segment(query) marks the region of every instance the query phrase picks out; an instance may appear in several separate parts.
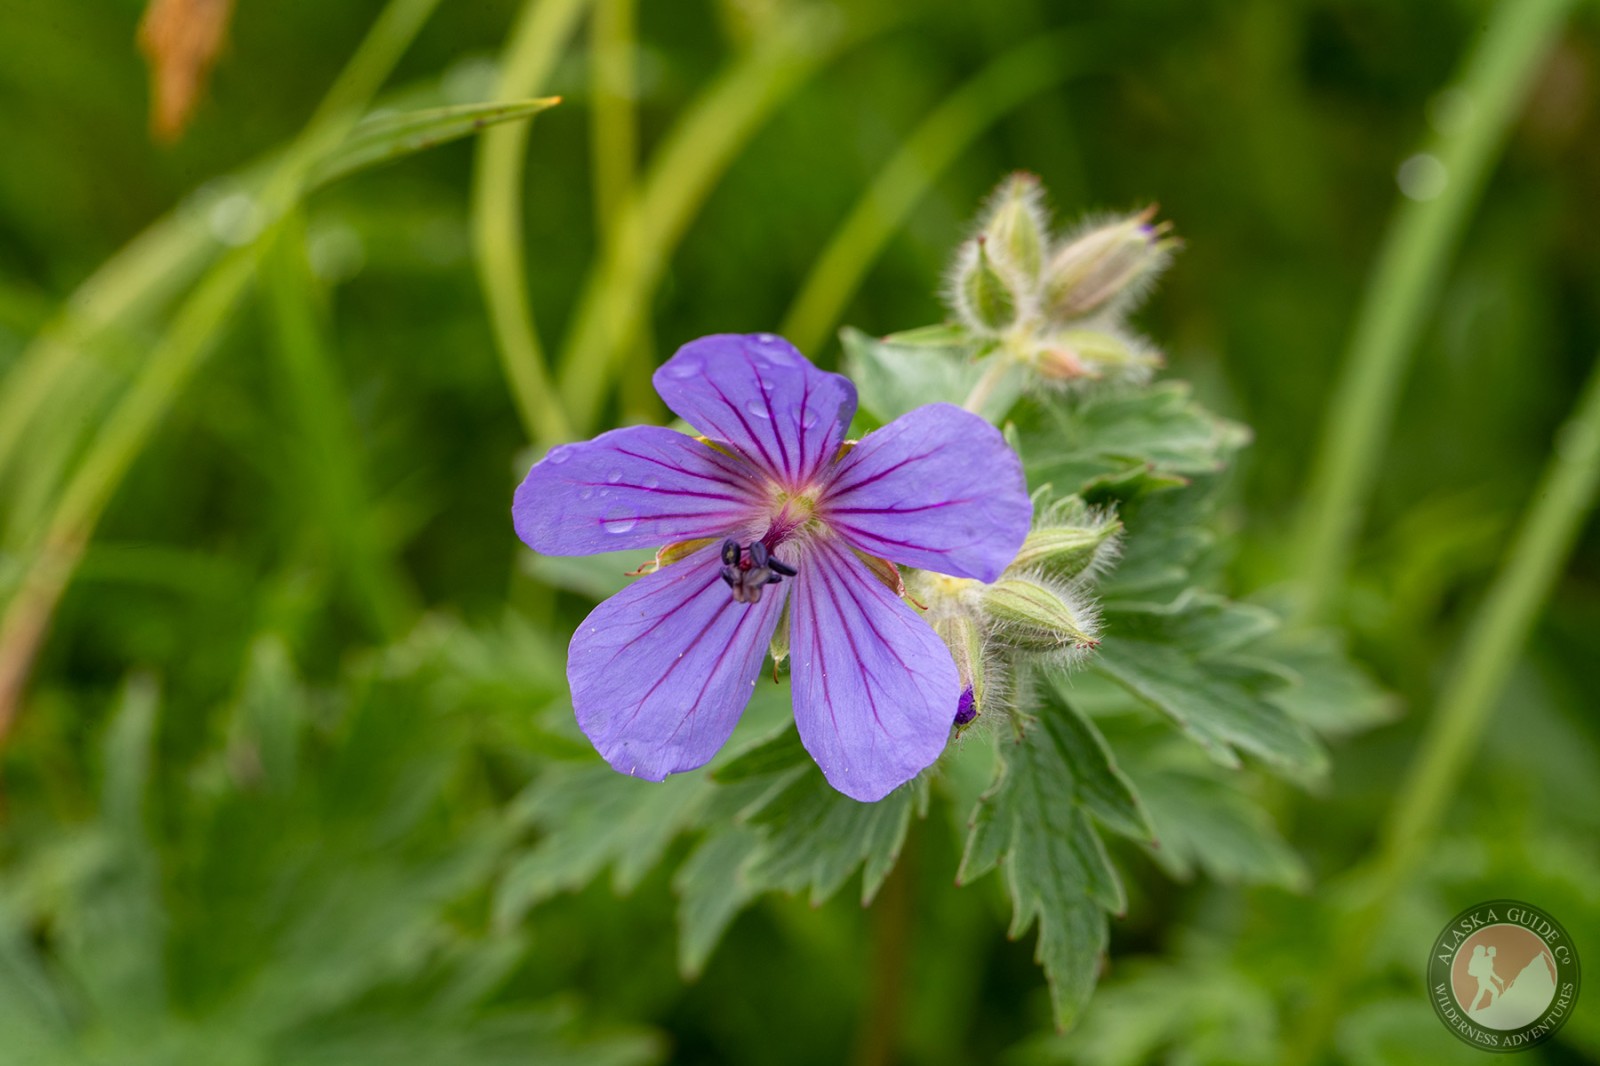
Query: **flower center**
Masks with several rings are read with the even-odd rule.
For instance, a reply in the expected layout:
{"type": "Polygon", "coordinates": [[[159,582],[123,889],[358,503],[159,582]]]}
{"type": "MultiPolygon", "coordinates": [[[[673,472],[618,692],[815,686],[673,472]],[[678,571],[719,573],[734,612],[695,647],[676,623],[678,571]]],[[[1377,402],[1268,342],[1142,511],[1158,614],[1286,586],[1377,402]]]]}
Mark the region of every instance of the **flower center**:
{"type": "Polygon", "coordinates": [[[720,577],[731,589],[736,602],[753,604],[759,602],[763,590],[767,585],[779,583],[783,577],[796,577],[797,570],[772,556],[764,540],[756,540],[742,547],[734,539],[727,539],[722,543],[720,551],[721,564],[720,577]]]}

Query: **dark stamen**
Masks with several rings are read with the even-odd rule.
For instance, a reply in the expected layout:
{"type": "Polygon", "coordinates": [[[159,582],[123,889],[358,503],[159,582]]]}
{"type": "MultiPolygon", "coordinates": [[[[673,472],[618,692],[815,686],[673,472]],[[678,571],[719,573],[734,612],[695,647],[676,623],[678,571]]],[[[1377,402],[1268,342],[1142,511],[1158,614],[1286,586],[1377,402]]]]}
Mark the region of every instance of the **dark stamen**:
{"type": "Polygon", "coordinates": [[[798,575],[795,568],[776,559],[763,541],[757,540],[743,546],[728,538],[720,547],[721,566],[719,576],[732,590],[734,599],[741,603],[758,603],[766,586],[780,583],[783,578],[798,575]]]}

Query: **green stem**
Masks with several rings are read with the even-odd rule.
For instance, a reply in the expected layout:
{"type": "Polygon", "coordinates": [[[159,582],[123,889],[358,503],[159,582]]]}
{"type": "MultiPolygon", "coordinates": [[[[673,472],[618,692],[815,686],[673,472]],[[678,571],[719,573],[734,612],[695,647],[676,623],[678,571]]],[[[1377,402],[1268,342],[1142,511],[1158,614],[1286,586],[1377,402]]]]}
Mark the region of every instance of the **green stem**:
{"type": "MultiPolygon", "coordinates": [[[[528,294],[523,215],[523,196],[529,124],[521,123],[485,131],[478,140],[473,182],[471,221],[476,266],[502,366],[523,428],[529,438],[544,447],[573,437],[572,428],[547,371],[528,294]]],[[[563,46],[590,0],[527,0],[502,57],[496,101],[526,98],[548,81],[563,46]]]]}
{"type": "Polygon", "coordinates": [[[1340,939],[1341,953],[1313,998],[1314,1009],[1299,1029],[1304,1042],[1299,1061],[1310,1061],[1331,1033],[1346,992],[1359,976],[1388,909],[1426,855],[1544,604],[1548,599],[1600,488],[1600,361],[1598,357],[1571,421],[1557,433],[1554,451],[1485,600],[1474,617],[1416,755],[1389,810],[1363,892],[1364,905],[1352,913],[1340,939]]]}
{"type": "Polygon", "coordinates": [[[1046,89],[1098,66],[1107,50],[1078,32],[1051,34],[1007,52],[949,95],[927,116],[873,180],[815,262],[783,320],[779,331],[803,351],[816,352],[839,320],[866,273],[924,195],[967,146],[1000,118],[1046,89]]]}
{"type": "Polygon", "coordinates": [[[962,404],[963,409],[981,416],[995,390],[1013,369],[1015,364],[1007,351],[1001,348],[990,355],[985,369],[962,404]]]}
{"type": "MultiPolygon", "coordinates": [[[[32,662],[61,597],[104,510],[130,466],[212,346],[254,274],[262,248],[275,237],[270,230],[252,245],[232,252],[211,268],[179,309],[167,331],[148,354],[132,384],[107,417],[55,505],[36,554],[30,561],[0,623],[0,741],[10,728],[32,662]]],[[[262,191],[260,203],[273,225],[292,204],[310,165],[342,140],[440,0],[391,0],[262,191]]]]}
{"type": "Polygon", "coordinates": [[[1446,265],[1542,61],[1574,0],[1502,0],[1478,46],[1467,58],[1458,88],[1465,116],[1458,126],[1441,131],[1426,148],[1447,174],[1447,184],[1437,198],[1403,203],[1392,219],[1358,317],[1323,430],[1296,548],[1302,615],[1311,618],[1323,613],[1345,570],[1376,475],[1382,448],[1389,435],[1400,386],[1420,329],[1440,287],[1446,265]]]}
{"type": "Polygon", "coordinates": [[[340,400],[344,395],[326,341],[326,329],[314,301],[314,282],[305,259],[302,227],[292,218],[270,251],[263,270],[264,288],[280,361],[298,419],[296,434],[303,457],[309,524],[325,531],[335,551],[338,571],[347,577],[375,635],[387,642],[399,637],[416,611],[415,602],[381,537],[360,468],[360,443],[340,400]]]}
{"type": "Polygon", "coordinates": [[[847,41],[832,19],[807,10],[788,18],[780,27],[763,36],[708,88],[668,135],[624,210],[596,268],[591,272],[559,365],[560,389],[579,435],[593,431],[615,378],[620,359],[637,338],[665,265],[712,186],[762,122],[847,41]]]}
{"type": "MultiPolygon", "coordinates": [[[[635,0],[598,0],[590,36],[591,92],[591,140],[594,169],[594,194],[597,228],[602,246],[618,237],[618,223],[633,191],[638,150],[635,61],[635,0]]],[[[654,345],[645,319],[635,340],[623,354],[620,396],[623,423],[654,423],[660,420],[660,403],[653,390],[651,376],[655,363],[654,345]]]]}

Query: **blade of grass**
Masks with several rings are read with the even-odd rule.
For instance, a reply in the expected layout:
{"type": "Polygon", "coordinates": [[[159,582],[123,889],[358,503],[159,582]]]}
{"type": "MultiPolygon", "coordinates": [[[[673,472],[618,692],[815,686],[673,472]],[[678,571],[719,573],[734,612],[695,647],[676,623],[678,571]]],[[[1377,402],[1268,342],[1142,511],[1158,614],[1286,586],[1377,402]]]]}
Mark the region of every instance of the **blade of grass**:
{"type": "MultiPolygon", "coordinates": [[[[635,0],[598,0],[590,29],[591,119],[591,152],[593,160],[593,192],[597,231],[602,246],[617,237],[617,226],[636,180],[638,137],[635,99],[638,87],[635,72],[635,0]]],[[[649,380],[656,359],[648,320],[641,322],[638,339],[624,352],[620,399],[623,423],[656,422],[660,406],[649,380]]]]}
{"type": "MultiPolygon", "coordinates": [[[[29,558],[18,589],[0,622],[0,743],[9,732],[32,663],[58,603],[105,508],[129,467],[213,344],[254,274],[262,243],[272,239],[270,232],[254,244],[236,250],[217,262],[182,305],[165,334],[148,355],[131,385],[118,401],[60,495],[34,554],[29,558]]],[[[293,203],[311,166],[341,142],[440,0],[390,0],[262,192],[268,218],[277,219],[293,203]]]]}
{"type": "Polygon", "coordinates": [[[1310,998],[1311,1010],[1297,1027],[1299,1062],[1312,1062],[1331,1034],[1341,1011],[1349,1008],[1344,992],[1355,986],[1390,905],[1425,858],[1534,626],[1550,595],[1600,490],[1600,360],[1598,356],[1571,420],[1556,435],[1553,452],[1484,601],[1475,614],[1411,764],[1388,811],[1375,852],[1361,881],[1363,904],[1350,913],[1337,940],[1341,950],[1310,998]]]}
{"type": "Polygon", "coordinates": [[[1448,182],[1436,199],[1402,202],[1391,221],[1361,306],[1325,421],[1294,552],[1301,614],[1310,619],[1323,613],[1343,575],[1371,493],[1382,448],[1389,435],[1400,388],[1419,333],[1436,296],[1450,258],[1542,60],[1553,43],[1573,0],[1501,0],[1480,42],[1467,58],[1457,87],[1469,116],[1460,126],[1437,133],[1425,149],[1442,167],[1448,182]]]}
{"type": "MultiPolygon", "coordinates": [[[[475,262],[501,364],[525,434],[532,440],[546,444],[571,437],[570,423],[549,376],[528,295],[524,249],[523,200],[524,175],[529,129],[525,124],[489,131],[478,141],[473,180],[471,222],[475,262]]],[[[590,0],[528,0],[523,7],[502,57],[496,100],[511,100],[527,96],[548,81],[563,47],[590,0]]]]}
{"type": "Polygon", "coordinates": [[[389,643],[400,636],[416,615],[416,603],[379,531],[360,467],[361,450],[357,434],[341,401],[347,393],[336,377],[321,311],[314,300],[315,286],[304,252],[304,234],[298,218],[289,219],[263,263],[264,293],[278,357],[298,419],[292,430],[303,462],[309,524],[328,533],[339,573],[347,578],[374,635],[389,643]]]}
{"type": "Polygon", "coordinates": [[[739,57],[708,87],[669,133],[623,212],[596,268],[591,272],[559,363],[558,380],[577,434],[592,433],[616,376],[620,358],[636,340],[667,261],[714,184],[765,119],[827,61],[885,25],[839,27],[836,14],[802,10],[790,15],[739,57]]]}
{"type": "Polygon", "coordinates": [[[1004,115],[1041,92],[1098,66],[1097,42],[1076,30],[1042,37],[1003,54],[951,94],[928,115],[873,180],[815,262],[783,320],[780,332],[803,351],[816,352],[834,327],[869,269],[924,195],[967,146],[1004,115]]]}

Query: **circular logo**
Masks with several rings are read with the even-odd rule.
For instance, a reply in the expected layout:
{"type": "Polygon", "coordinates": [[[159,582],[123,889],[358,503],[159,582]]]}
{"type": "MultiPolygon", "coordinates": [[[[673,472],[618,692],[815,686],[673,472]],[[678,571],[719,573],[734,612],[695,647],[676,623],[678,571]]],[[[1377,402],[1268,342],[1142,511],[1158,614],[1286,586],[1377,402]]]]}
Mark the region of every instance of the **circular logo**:
{"type": "Polygon", "coordinates": [[[1440,1019],[1458,1038],[1483,1050],[1494,1052],[1520,1052],[1549,1040],[1567,1020],[1578,998],[1580,970],[1576,947],[1560,923],[1542,909],[1516,900],[1493,900],[1469,907],[1448,924],[1434,943],[1428,969],[1429,996],[1440,1019]]]}

